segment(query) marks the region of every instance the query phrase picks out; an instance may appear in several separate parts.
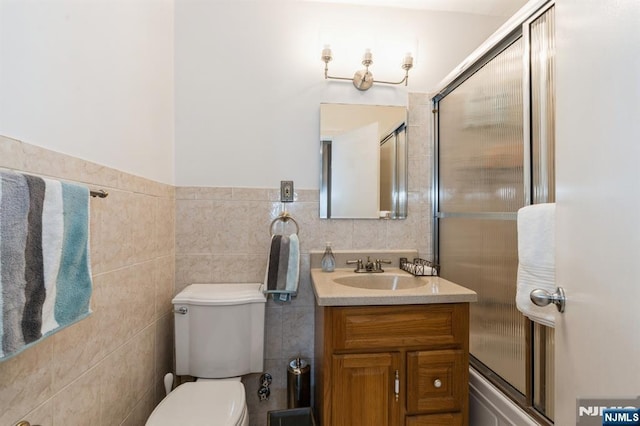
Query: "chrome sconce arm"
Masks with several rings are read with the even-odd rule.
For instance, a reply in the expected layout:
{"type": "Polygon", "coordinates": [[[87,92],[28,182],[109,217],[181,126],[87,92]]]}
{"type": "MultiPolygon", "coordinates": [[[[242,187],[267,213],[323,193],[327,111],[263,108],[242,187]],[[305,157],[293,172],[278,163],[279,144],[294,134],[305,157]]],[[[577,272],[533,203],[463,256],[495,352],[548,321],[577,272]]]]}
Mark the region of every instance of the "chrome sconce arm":
{"type": "Polygon", "coordinates": [[[402,67],[405,71],[405,75],[403,79],[397,82],[379,80],[375,80],[372,73],[369,70],[369,66],[373,63],[371,51],[367,49],[363,57],[362,63],[365,67],[364,69],[356,71],[352,78],[332,76],[329,75],[328,70],[328,63],[333,59],[331,50],[329,46],[325,46],[322,52],[321,60],[325,63],[324,75],[325,79],[343,80],[352,81],[355,88],[362,91],[366,91],[375,83],[379,83],[395,85],[404,84],[406,87],[408,83],[408,75],[409,71],[413,66],[413,58],[409,52],[405,55],[402,67]]]}

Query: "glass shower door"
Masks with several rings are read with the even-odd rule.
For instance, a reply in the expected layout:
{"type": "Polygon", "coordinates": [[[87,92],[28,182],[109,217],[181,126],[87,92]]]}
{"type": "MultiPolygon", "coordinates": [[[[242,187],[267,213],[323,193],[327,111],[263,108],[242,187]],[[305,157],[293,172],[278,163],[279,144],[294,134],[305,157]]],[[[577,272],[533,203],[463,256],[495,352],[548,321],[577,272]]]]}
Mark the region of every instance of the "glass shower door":
{"type": "Polygon", "coordinates": [[[471,305],[470,316],[470,353],[478,360],[523,394],[526,392],[526,320],[515,308],[515,288],[517,265],[516,211],[525,205],[523,153],[523,41],[520,37],[439,102],[438,169],[439,177],[438,206],[439,260],[442,276],[472,289],[478,293],[478,302],[471,305]]]}
{"type": "Polygon", "coordinates": [[[492,51],[494,55],[471,67],[469,72],[433,99],[437,113],[436,132],[436,253],[442,276],[477,291],[479,300],[470,307],[470,349],[472,365],[520,405],[544,423],[554,417],[554,329],[530,322],[515,307],[518,258],[517,247],[517,210],[527,204],[555,202],[555,127],[554,78],[555,44],[553,2],[544,9],[539,11],[523,23],[521,33],[511,35],[492,51]]]}

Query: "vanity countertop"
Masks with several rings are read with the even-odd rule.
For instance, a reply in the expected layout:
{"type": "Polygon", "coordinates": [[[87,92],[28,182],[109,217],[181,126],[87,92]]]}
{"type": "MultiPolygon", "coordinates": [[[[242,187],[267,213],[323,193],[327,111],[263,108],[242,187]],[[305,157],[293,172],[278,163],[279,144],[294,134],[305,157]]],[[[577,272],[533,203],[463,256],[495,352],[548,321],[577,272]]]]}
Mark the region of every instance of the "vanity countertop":
{"type": "Polygon", "coordinates": [[[419,280],[424,281],[425,285],[412,288],[397,290],[383,290],[358,288],[336,283],[334,280],[355,275],[352,268],[338,268],[333,272],[324,272],[318,268],[311,268],[312,285],[318,306],[347,306],[370,305],[395,305],[477,302],[477,294],[473,291],[440,277],[428,276],[414,277],[410,274],[397,268],[385,268],[385,272],[370,275],[400,275],[405,276],[412,280],[419,280]]]}

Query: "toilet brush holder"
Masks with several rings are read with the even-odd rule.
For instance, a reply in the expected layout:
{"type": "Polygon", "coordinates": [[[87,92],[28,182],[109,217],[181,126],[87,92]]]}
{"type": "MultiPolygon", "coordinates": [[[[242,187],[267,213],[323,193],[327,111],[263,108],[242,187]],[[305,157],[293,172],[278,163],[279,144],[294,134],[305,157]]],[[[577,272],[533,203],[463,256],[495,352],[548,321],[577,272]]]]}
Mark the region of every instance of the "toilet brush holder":
{"type": "Polygon", "coordinates": [[[287,408],[310,407],[310,365],[304,360],[298,357],[290,361],[287,373],[287,408]]]}

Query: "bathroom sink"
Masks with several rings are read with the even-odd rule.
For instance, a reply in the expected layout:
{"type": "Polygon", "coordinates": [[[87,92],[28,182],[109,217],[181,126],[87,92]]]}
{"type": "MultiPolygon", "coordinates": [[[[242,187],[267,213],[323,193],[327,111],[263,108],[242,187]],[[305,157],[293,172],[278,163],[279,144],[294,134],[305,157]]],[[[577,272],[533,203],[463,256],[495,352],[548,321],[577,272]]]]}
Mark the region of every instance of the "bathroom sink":
{"type": "Polygon", "coordinates": [[[346,286],[364,289],[377,290],[402,290],[418,288],[426,285],[426,281],[416,277],[406,275],[384,274],[361,274],[359,275],[355,275],[336,278],[334,280],[335,283],[346,286]]]}

